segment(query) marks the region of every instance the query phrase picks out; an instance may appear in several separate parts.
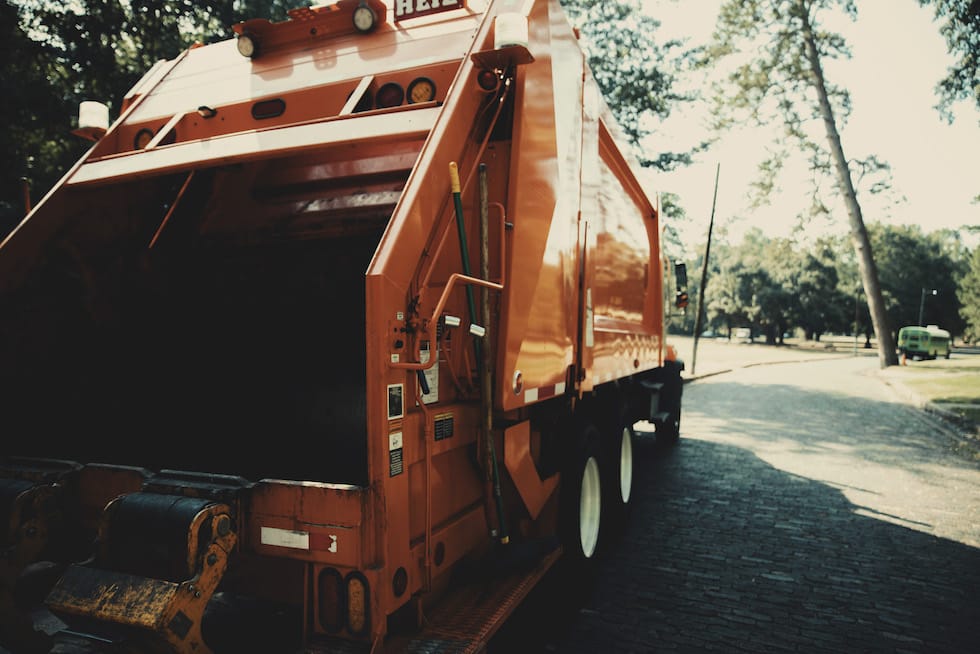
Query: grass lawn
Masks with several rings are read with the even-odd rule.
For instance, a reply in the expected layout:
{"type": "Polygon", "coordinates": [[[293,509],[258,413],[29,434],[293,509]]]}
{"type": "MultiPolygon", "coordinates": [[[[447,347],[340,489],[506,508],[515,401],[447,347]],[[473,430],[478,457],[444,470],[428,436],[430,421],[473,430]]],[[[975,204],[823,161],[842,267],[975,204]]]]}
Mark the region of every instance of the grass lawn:
{"type": "Polygon", "coordinates": [[[897,380],[919,393],[933,402],[943,404],[945,408],[980,425],[980,357],[968,357],[960,358],[955,356],[949,360],[943,359],[920,361],[908,361],[907,365],[890,368],[888,372],[897,380]]]}

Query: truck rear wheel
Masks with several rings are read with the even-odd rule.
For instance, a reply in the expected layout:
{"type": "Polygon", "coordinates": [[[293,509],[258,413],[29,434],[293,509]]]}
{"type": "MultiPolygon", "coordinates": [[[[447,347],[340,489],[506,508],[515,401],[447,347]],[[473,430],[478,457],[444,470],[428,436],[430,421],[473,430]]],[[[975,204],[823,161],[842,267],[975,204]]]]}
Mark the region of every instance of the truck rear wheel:
{"type": "Polygon", "coordinates": [[[571,560],[584,563],[594,561],[600,548],[600,529],[603,511],[602,484],[600,471],[599,434],[593,425],[589,424],[582,429],[581,434],[568,459],[562,477],[562,539],[565,550],[571,560]]]}
{"type": "Polygon", "coordinates": [[[604,502],[605,508],[603,518],[605,523],[604,531],[611,536],[618,536],[628,521],[634,474],[633,435],[632,426],[623,421],[607,435],[606,451],[607,455],[603,463],[604,479],[603,477],[604,502]]]}
{"type": "Polygon", "coordinates": [[[634,463],[633,459],[632,442],[633,435],[631,426],[626,425],[622,429],[619,447],[620,452],[619,461],[619,492],[620,506],[624,508],[628,506],[630,502],[633,477],[633,469],[634,463]]]}
{"type": "Polygon", "coordinates": [[[579,484],[579,509],[578,520],[579,524],[578,539],[583,557],[589,559],[594,557],[598,548],[602,509],[601,477],[598,462],[595,456],[590,456],[584,461],[579,484]]]}

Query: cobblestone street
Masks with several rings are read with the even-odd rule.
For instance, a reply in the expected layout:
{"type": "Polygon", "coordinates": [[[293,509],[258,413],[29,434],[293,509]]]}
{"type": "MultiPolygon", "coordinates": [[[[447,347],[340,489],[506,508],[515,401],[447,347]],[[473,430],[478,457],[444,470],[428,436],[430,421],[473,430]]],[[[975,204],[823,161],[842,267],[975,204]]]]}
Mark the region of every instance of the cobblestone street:
{"type": "Polygon", "coordinates": [[[532,597],[501,639],[510,651],[579,653],[684,651],[769,652],[980,652],[980,468],[956,453],[956,435],[938,421],[899,400],[894,391],[874,375],[874,360],[847,359],[746,368],[686,385],[681,444],[671,451],[656,446],[651,435],[638,438],[632,521],[619,541],[609,547],[590,593],[577,605],[570,605],[568,589],[558,580],[532,597]]]}

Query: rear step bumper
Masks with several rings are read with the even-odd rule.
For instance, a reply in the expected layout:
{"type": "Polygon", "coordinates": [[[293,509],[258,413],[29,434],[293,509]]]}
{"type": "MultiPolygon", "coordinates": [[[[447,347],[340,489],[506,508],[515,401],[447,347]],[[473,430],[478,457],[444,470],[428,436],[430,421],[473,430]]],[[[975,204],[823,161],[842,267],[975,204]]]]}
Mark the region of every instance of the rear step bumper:
{"type": "MultiPolygon", "coordinates": [[[[492,576],[484,583],[467,584],[441,601],[438,610],[426,616],[428,625],[416,636],[386,643],[384,650],[386,654],[413,652],[432,654],[472,654],[485,651],[490,640],[523,600],[561,557],[562,551],[560,547],[555,547],[542,558],[530,552],[538,562],[529,570],[520,567],[510,573],[492,576]]],[[[507,548],[520,546],[508,545],[507,548]]]]}

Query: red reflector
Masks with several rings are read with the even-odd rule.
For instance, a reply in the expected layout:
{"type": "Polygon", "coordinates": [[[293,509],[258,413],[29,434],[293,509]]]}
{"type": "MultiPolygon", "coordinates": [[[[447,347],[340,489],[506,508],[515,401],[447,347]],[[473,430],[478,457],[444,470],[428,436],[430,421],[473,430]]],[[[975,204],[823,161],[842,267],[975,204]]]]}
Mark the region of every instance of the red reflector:
{"type": "Polygon", "coordinates": [[[477,79],[478,85],[483,89],[487,91],[492,91],[496,89],[499,82],[499,79],[495,71],[491,70],[481,70],[478,74],[477,79]]]}
{"type": "Polygon", "coordinates": [[[394,574],[392,581],[392,589],[395,597],[401,597],[407,589],[408,581],[407,573],[404,567],[399,567],[394,574]]]}
{"type": "Polygon", "coordinates": [[[401,105],[404,99],[404,89],[397,83],[391,82],[383,85],[378,91],[376,95],[376,106],[379,108],[387,108],[401,105]]]}
{"type": "Polygon", "coordinates": [[[276,99],[261,101],[254,104],[251,109],[252,117],[257,120],[272,118],[280,116],[284,113],[286,105],[283,99],[276,98],[276,99]]]}
{"type": "Polygon", "coordinates": [[[134,150],[142,150],[152,139],[154,135],[154,131],[144,128],[139,130],[134,138],[134,150]]]}
{"type": "Polygon", "coordinates": [[[344,607],[346,595],[342,576],[336,569],[326,568],[318,576],[318,615],[321,626],[327,631],[333,633],[340,631],[345,622],[344,607]]]}

